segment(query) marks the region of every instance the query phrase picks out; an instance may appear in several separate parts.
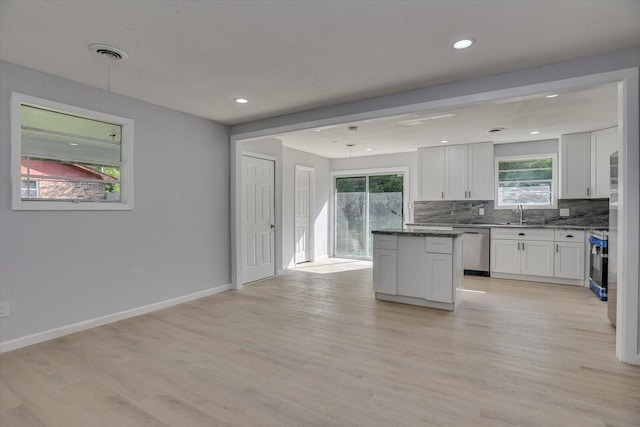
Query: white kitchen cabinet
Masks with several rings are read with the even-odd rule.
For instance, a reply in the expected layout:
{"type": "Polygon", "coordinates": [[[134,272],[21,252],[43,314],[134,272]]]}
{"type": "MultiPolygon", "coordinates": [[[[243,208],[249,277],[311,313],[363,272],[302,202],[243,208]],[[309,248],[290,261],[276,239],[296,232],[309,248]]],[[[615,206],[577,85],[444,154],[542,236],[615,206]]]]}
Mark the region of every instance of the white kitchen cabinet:
{"type": "Polygon", "coordinates": [[[397,291],[396,276],[396,263],[397,255],[396,250],[384,249],[374,249],[373,270],[373,288],[374,292],[379,292],[392,295],[396,295],[397,291]]]}
{"type": "Polygon", "coordinates": [[[452,254],[426,253],[426,267],[429,272],[426,276],[426,299],[446,303],[452,302],[454,290],[452,284],[454,280],[453,275],[452,254]]]}
{"type": "Polygon", "coordinates": [[[554,243],[543,241],[522,241],[520,249],[520,274],[536,276],[545,276],[550,277],[554,275],[554,243]]]}
{"type": "Polygon", "coordinates": [[[419,150],[420,188],[419,200],[492,200],[494,196],[494,152],[492,143],[478,143],[474,144],[457,145],[442,147],[423,148],[419,150]]]}
{"type": "Polygon", "coordinates": [[[618,132],[617,127],[607,129],[592,132],[562,135],[560,141],[560,199],[592,198],[609,198],[609,155],[618,149],[618,132]]]}
{"type": "Polygon", "coordinates": [[[468,199],[473,200],[494,200],[495,177],[494,148],[492,143],[477,143],[468,145],[468,166],[469,170],[468,177],[468,199]]]}
{"type": "Polygon", "coordinates": [[[373,288],[378,299],[450,310],[454,309],[456,303],[460,300],[463,283],[462,244],[462,234],[453,232],[448,236],[416,235],[411,232],[404,233],[400,232],[397,235],[374,233],[373,288]]]}
{"type": "Polygon", "coordinates": [[[584,280],[585,276],[585,231],[579,230],[555,230],[555,265],[554,272],[555,277],[580,280],[584,280]]]}
{"type": "Polygon", "coordinates": [[[503,273],[518,274],[520,273],[520,254],[519,250],[520,246],[520,242],[515,240],[508,240],[496,239],[492,237],[491,240],[491,254],[490,252],[491,264],[490,271],[503,273]]]}
{"type": "Polygon", "coordinates": [[[609,128],[597,131],[591,133],[591,187],[590,196],[593,198],[609,198],[610,174],[610,155],[618,149],[619,144],[618,127],[609,128]]]}
{"type": "Polygon", "coordinates": [[[467,199],[468,183],[468,169],[467,165],[468,157],[467,145],[444,146],[445,165],[444,196],[446,200],[463,200],[467,199]]]}
{"type": "Polygon", "coordinates": [[[419,177],[420,181],[419,192],[419,199],[427,201],[432,200],[444,200],[444,147],[434,147],[432,148],[426,148],[418,150],[419,160],[419,177]]]}
{"type": "Polygon", "coordinates": [[[554,275],[554,230],[522,228],[493,228],[491,238],[491,272],[549,277],[554,275]]]}
{"type": "Polygon", "coordinates": [[[426,281],[426,277],[430,274],[427,268],[425,245],[425,238],[409,236],[398,236],[397,283],[397,295],[423,299],[427,297],[426,281]]]}
{"type": "Polygon", "coordinates": [[[397,236],[393,235],[375,234],[373,237],[373,288],[375,292],[380,292],[392,295],[395,295],[397,291],[397,236]]]}

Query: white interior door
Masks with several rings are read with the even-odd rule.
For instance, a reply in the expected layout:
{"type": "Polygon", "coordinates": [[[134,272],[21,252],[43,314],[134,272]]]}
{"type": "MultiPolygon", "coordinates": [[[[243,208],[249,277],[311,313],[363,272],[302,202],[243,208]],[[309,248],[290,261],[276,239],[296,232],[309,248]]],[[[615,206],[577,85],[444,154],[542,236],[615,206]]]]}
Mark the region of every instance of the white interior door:
{"type": "Polygon", "coordinates": [[[296,167],[295,174],[295,195],[294,199],[295,211],[295,262],[300,263],[310,261],[310,216],[309,212],[310,208],[310,183],[311,171],[296,167]]]}
{"type": "Polygon", "coordinates": [[[275,165],[274,161],[242,155],[243,184],[242,189],[242,215],[243,245],[242,256],[243,278],[242,283],[247,283],[275,275],[275,214],[274,210],[275,206],[275,165]]]}

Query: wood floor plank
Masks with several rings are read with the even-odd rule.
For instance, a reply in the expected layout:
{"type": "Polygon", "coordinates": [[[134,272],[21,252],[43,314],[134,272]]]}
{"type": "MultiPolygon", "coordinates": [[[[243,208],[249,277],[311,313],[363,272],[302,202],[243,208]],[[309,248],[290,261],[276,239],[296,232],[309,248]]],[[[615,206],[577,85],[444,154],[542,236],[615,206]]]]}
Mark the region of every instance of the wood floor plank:
{"type": "Polygon", "coordinates": [[[274,278],[244,287],[241,291],[220,294],[0,355],[0,423],[2,427],[115,425],[192,426],[531,426],[640,427],[640,367],[626,365],[615,359],[615,331],[606,319],[606,305],[584,288],[466,276],[462,303],[455,313],[374,300],[370,262],[332,260],[323,265],[312,263],[274,278]]]}

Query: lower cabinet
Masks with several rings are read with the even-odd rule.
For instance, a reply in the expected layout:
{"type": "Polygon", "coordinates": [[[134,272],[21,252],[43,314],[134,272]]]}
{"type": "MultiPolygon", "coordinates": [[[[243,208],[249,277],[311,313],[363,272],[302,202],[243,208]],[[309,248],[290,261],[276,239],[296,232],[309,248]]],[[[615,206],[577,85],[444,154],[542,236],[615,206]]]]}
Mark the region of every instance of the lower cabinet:
{"type": "Polygon", "coordinates": [[[544,281],[580,285],[585,278],[585,262],[585,232],[581,230],[528,229],[512,228],[506,229],[496,228],[492,230],[491,247],[491,273],[510,275],[521,275],[524,280],[544,279],[544,281]]]}
{"type": "Polygon", "coordinates": [[[426,262],[427,270],[431,273],[426,275],[426,299],[445,303],[452,302],[455,290],[452,284],[454,282],[453,273],[452,254],[446,254],[426,253],[426,262]]]}
{"type": "Polygon", "coordinates": [[[459,300],[462,287],[462,238],[421,236],[406,236],[400,235],[392,242],[384,235],[374,234],[373,275],[373,289],[379,299],[451,310],[459,300]]]}
{"type": "Polygon", "coordinates": [[[555,250],[555,277],[583,280],[585,276],[585,247],[584,243],[557,242],[555,250]]]}
{"type": "Polygon", "coordinates": [[[396,295],[396,259],[397,257],[396,250],[384,249],[374,249],[373,270],[373,286],[374,292],[379,292],[392,295],[396,295]]]}

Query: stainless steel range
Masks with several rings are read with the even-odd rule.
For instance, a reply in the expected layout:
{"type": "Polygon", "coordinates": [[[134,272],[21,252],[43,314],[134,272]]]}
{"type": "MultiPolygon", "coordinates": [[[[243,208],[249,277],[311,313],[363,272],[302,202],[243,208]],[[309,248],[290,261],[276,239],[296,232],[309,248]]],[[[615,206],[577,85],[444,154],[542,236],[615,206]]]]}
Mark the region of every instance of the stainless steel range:
{"type": "Polygon", "coordinates": [[[607,301],[608,269],[608,239],[607,232],[603,230],[591,230],[589,238],[589,248],[590,252],[589,261],[589,288],[603,301],[607,301]]]}

